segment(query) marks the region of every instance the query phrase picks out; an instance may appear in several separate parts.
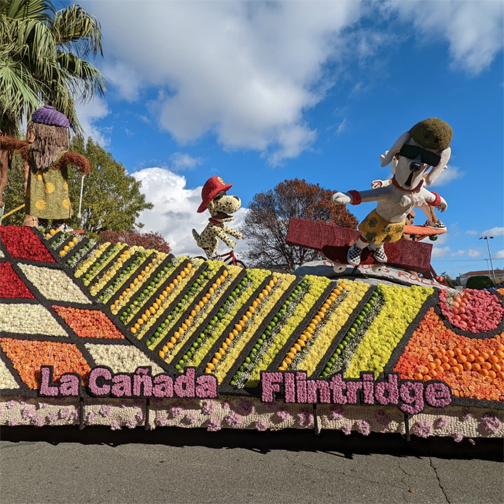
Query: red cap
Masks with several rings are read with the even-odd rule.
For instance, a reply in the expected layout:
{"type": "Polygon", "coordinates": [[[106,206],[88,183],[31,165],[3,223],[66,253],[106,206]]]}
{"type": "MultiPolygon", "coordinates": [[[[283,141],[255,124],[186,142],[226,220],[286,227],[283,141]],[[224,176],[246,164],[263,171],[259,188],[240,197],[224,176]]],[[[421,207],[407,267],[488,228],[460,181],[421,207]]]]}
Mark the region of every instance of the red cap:
{"type": "Polygon", "coordinates": [[[197,211],[199,213],[200,213],[206,210],[209,203],[221,192],[225,192],[231,188],[233,184],[225,184],[222,179],[222,178],[218,176],[214,176],[207,180],[205,184],[202,189],[202,202],[197,211]]]}

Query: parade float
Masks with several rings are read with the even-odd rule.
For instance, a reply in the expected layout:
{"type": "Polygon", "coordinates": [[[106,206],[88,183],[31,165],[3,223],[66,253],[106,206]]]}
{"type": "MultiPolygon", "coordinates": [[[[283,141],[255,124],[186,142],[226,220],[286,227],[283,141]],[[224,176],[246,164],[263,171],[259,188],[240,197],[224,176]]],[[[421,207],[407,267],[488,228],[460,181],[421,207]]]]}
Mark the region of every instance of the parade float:
{"type": "MultiPolygon", "coordinates": [[[[504,437],[504,290],[453,290],[429,277],[432,245],[418,242],[405,228],[414,207],[423,208],[439,229],[443,227],[430,207],[445,211],[448,203],[438,194],[426,189],[446,167],[450,155],[451,127],[437,118],[421,121],[399,138],[381,158],[383,167],[391,163],[393,179],[373,182],[373,190],[334,193],[332,202],[337,205],[377,202],[376,208],[359,224],[359,231],[311,221],[291,220],[286,242],[314,249],[332,260],[322,273],[302,267],[290,274],[240,266],[232,254],[232,263],[227,265],[217,253],[219,239],[232,248],[242,234],[226,226],[242,204],[239,197],[226,195],[231,186],[214,176],[204,185],[199,213],[209,209],[211,219],[201,234],[193,229],[193,236],[207,257],[177,256],[124,243],[99,242],[86,235],[55,228],[0,226],[0,426],[24,426],[109,426],[112,430],[163,427],[272,430],[290,429],[335,430],[348,434],[393,433],[424,438],[453,436],[454,440],[504,437]],[[394,278],[389,267],[399,267],[394,278]]],[[[67,133],[56,110],[44,110],[40,120],[67,133]]],[[[59,169],[51,158],[43,172],[59,169]]],[[[51,184],[45,184],[48,199],[53,193],[51,184]]]]}
{"type": "Polygon", "coordinates": [[[214,260],[174,256],[125,244],[99,243],[85,235],[4,225],[0,227],[0,426],[78,426],[82,429],[103,424],[115,430],[172,426],[192,428],[273,430],[288,429],[339,430],[346,434],[399,433],[405,436],[451,436],[456,440],[481,437],[504,437],[504,290],[452,290],[438,284],[408,286],[353,277],[331,279],[323,276],[285,274],[259,269],[246,269],[214,260]]]}

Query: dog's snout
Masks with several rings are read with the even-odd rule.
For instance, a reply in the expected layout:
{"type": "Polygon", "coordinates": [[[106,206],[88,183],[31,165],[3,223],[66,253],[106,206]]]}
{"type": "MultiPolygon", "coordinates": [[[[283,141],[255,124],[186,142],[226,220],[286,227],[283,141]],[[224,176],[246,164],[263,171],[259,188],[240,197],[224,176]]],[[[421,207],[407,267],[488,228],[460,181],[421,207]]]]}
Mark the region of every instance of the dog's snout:
{"type": "Polygon", "coordinates": [[[421,170],[422,166],[422,164],[417,162],[411,162],[409,166],[411,172],[417,172],[421,170]]]}

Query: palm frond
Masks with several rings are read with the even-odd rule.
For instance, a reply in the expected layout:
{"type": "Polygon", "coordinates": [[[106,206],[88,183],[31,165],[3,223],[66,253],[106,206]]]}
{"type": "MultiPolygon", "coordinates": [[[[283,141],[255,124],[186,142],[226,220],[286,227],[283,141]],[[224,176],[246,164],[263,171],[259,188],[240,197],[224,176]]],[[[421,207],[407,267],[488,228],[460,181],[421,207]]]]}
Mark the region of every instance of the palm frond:
{"type": "Polygon", "coordinates": [[[101,40],[101,29],[99,21],[93,16],[77,5],[73,5],[69,7],[56,12],[52,24],[52,28],[54,39],[57,45],[73,49],[76,55],[80,57],[86,57],[92,52],[95,57],[99,51],[102,57],[103,55],[101,40]]]}

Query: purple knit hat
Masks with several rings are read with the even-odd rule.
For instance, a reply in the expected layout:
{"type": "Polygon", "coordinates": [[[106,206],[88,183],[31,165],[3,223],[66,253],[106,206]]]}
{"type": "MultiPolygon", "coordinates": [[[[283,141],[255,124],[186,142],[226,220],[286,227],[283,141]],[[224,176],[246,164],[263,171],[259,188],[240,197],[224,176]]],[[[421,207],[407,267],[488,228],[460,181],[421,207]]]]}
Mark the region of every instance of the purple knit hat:
{"type": "Polygon", "coordinates": [[[35,111],[32,116],[32,122],[52,126],[56,126],[68,128],[70,124],[68,118],[63,114],[59,112],[51,106],[45,104],[45,106],[35,111]]]}

